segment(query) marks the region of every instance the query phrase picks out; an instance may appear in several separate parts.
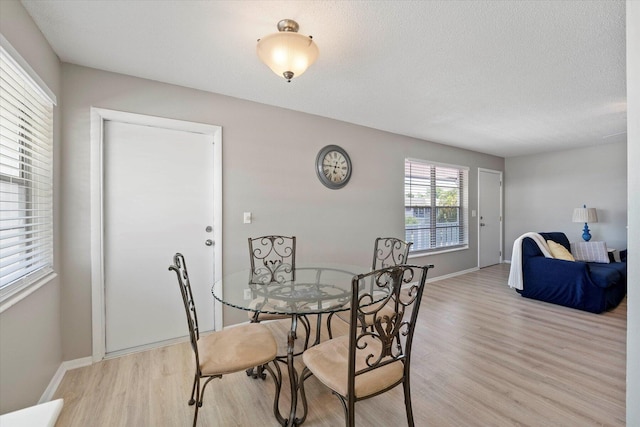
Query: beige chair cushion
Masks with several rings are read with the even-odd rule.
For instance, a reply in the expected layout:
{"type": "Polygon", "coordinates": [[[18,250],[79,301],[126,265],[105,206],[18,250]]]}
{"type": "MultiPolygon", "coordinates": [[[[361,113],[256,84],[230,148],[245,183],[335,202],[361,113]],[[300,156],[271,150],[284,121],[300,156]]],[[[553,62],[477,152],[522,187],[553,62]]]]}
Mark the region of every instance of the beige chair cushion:
{"type": "Polygon", "coordinates": [[[275,358],[277,353],[277,344],[272,334],[266,326],[256,323],[247,324],[215,332],[201,337],[198,343],[201,370],[203,375],[221,375],[240,371],[267,363],[275,358]]]}
{"type": "MultiPolygon", "coordinates": [[[[320,381],[328,387],[341,395],[346,397],[347,389],[349,336],[341,336],[310,348],[303,353],[303,362],[320,381]]],[[[362,398],[376,393],[400,381],[403,376],[403,363],[398,361],[357,376],[355,380],[355,394],[357,398],[362,398]]],[[[370,354],[379,355],[381,344],[376,340],[371,340],[366,350],[359,350],[356,354],[356,371],[367,367],[365,358],[370,354]]]]}

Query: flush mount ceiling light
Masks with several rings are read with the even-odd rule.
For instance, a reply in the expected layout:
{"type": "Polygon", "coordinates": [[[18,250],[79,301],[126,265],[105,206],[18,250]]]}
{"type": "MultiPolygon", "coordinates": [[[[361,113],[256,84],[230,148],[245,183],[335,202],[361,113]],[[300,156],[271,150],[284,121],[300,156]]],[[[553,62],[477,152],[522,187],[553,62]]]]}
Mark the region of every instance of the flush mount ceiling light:
{"type": "Polygon", "coordinates": [[[257,49],[258,57],[276,74],[284,77],[289,83],[292,78],[301,76],[307,69],[311,65],[315,62],[319,54],[318,47],[313,41],[311,36],[305,36],[298,33],[299,26],[297,22],[289,19],[282,19],[277,25],[279,32],[271,34],[263,38],[258,40],[257,49]]]}

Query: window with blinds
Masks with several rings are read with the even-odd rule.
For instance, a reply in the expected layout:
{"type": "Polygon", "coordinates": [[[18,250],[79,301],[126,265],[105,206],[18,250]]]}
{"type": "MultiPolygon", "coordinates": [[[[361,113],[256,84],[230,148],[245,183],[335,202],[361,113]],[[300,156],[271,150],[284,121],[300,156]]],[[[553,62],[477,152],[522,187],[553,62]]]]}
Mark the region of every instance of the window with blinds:
{"type": "Polygon", "coordinates": [[[468,245],[468,168],[459,166],[443,165],[425,161],[412,159],[405,159],[405,240],[413,243],[410,252],[418,252],[435,251],[465,247],[468,245]]]}
{"type": "Polygon", "coordinates": [[[30,284],[53,271],[52,169],[53,111],[53,101],[32,77],[33,71],[20,65],[23,60],[0,46],[0,276],[0,297],[6,297],[12,292],[30,284]]]}

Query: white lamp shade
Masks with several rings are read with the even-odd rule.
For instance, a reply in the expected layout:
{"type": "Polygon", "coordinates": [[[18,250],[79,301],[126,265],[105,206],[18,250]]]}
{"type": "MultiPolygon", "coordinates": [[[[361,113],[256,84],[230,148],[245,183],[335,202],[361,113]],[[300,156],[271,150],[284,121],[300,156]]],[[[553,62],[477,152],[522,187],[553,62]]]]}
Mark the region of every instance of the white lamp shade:
{"type": "Polygon", "coordinates": [[[596,208],[575,208],[573,213],[573,217],[572,221],[580,223],[598,223],[596,208]]]}
{"type": "Polygon", "coordinates": [[[257,50],[257,54],[262,61],[276,74],[282,77],[285,72],[292,72],[294,77],[298,77],[304,73],[310,65],[314,63],[318,57],[319,53],[319,49],[310,37],[294,32],[284,31],[266,36],[258,41],[257,50]]]}

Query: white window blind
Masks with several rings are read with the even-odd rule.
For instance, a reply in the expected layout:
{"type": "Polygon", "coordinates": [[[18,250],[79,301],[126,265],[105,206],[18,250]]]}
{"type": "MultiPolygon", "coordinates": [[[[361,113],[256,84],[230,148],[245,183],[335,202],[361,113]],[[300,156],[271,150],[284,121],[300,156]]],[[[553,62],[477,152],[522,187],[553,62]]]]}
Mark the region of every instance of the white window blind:
{"type": "Polygon", "coordinates": [[[25,70],[4,47],[0,47],[0,296],[5,296],[13,290],[27,285],[53,271],[53,226],[52,213],[53,195],[52,176],[53,102],[29,74],[33,71],[25,70]]]}
{"type": "Polygon", "coordinates": [[[405,159],[405,239],[413,243],[410,252],[422,252],[465,247],[468,243],[468,168],[459,166],[443,165],[415,159],[405,159]]]}

